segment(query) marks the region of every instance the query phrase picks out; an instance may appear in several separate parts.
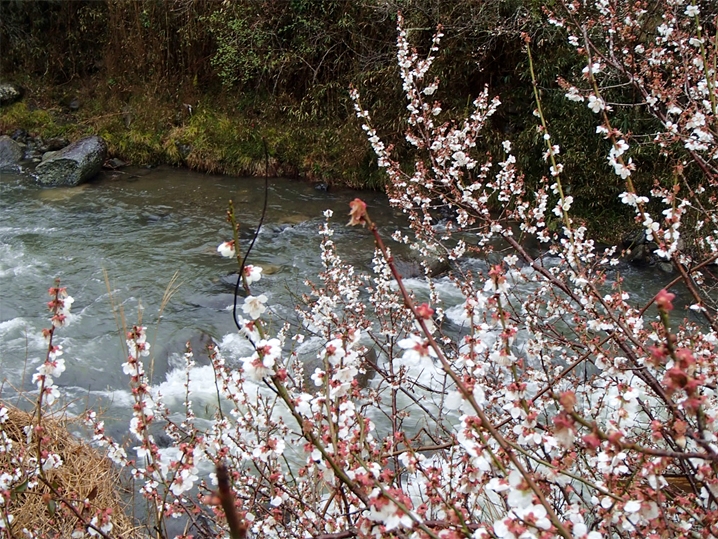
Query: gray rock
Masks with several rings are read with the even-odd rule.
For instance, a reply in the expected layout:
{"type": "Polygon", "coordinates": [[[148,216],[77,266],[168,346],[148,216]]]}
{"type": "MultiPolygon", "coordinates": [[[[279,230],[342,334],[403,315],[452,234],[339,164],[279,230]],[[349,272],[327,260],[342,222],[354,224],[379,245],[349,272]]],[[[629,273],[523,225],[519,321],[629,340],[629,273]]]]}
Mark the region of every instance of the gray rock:
{"type": "Polygon", "coordinates": [[[207,348],[209,344],[216,344],[215,339],[209,334],[203,331],[189,328],[178,332],[173,336],[160,348],[159,347],[155,355],[153,378],[154,382],[159,382],[164,378],[166,374],[175,369],[179,369],[184,370],[186,365],[184,355],[186,351],[186,344],[189,342],[194,355],[194,359],[197,366],[207,365],[210,364],[207,348]]]}
{"type": "Polygon", "coordinates": [[[412,251],[405,255],[397,255],[395,258],[395,264],[402,277],[407,278],[420,278],[425,276],[425,271],[424,266],[428,267],[429,277],[438,277],[448,272],[451,268],[446,256],[441,256],[437,250],[429,247],[425,256],[415,251],[412,251]]]}
{"type": "Polygon", "coordinates": [[[658,247],[654,244],[650,243],[642,243],[626,251],[626,260],[632,265],[636,267],[653,267],[656,263],[656,258],[653,252],[658,247]]]}
{"type": "Polygon", "coordinates": [[[98,173],[101,169],[107,154],[107,145],[101,137],[93,136],[75,142],[60,150],[50,157],[39,164],[35,171],[35,176],[40,183],[49,186],[75,186],[88,181],[98,173]]]}
{"type": "Polygon", "coordinates": [[[179,141],[175,141],[175,145],[178,151],[180,157],[183,161],[189,156],[192,151],[192,145],[180,143],[179,141]]]}
{"type": "Polygon", "coordinates": [[[14,140],[20,143],[27,143],[29,135],[28,134],[24,129],[17,129],[12,133],[11,138],[14,140]]]}
{"type": "Polygon", "coordinates": [[[657,259],[654,252],[659,247],[654,241],[648,241],[645,230],[639,229],[631,232],[624,237],[622,243],[625,250],[625,259],[633,266],[641,268],[646,267],[652,267],[656,265],[657,259]]]}
{"type": "Polygon", "coordinates": [[[210,309],[222,312],[225,311],[234,304],[234,294],[224,293],[212,296],[199,293],[197,294],[193,294],[185,299],[186,303],[192,306],[210,309]]]}
{"type": "Polygon", "coordinates": [[[70,144],[69,140],[62,137],[53,137],[48,139],[41,142],[40,146],[40,150],[44,152],[58,151],[70,144]]]}
{"type": "Polygon", "coordinates": [[[19,167],[19,162],[22,160],[24,153],[23,147],[17,142],[7,135],[0,136],[0,170],[17,170],[19,167]]]}
{"type": "Polygon", "coordinates": [[[23,93],[23,89],[18,85],[12,83],[6,82],[0,82],[0,106],[10,104],[22,98],[23,93]]]}
{"type": "Polygon", "coordinates": [[[124,167],[128,165],[128,163],[118,158],[111,158],[106,164],[107,167],[114,170],[120,168],[124,167]]]}

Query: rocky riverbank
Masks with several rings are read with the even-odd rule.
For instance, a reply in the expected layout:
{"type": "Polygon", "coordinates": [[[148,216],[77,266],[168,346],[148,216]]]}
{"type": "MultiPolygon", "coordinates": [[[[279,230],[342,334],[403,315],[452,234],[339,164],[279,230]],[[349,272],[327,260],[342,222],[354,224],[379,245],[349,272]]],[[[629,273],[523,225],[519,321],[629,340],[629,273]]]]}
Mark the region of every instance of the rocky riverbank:
{"type": "Polygon", "coordinates": [[[346,118],[321,122],[288,121],[279,103],[273,103],[261,112],[248,107],[238,107],[234,100],[194,99],[189,103],[142,94],[128,96],[90,86],[88,82],[75,88],[67,96],[28,78],[22,85],[7,85],[18,89],[11,99],[0,100],[0,135],[6,136],[0,147],[0,167],[12,168],[21,160],[26,164],[39,163],[46,152],[59,150],[70,143],[91,136],[100,136],[107,144],[106,159],[139,166],[172,165],[202,172],[240,176],[262,176],[268,161],[270,175],[301,178],[315,183],[354,187],[380,187],[381,175],[373,164],[368,146],[358,125],[346,118]],[[9,139],[18,144],[24,154],[19,158],[17,147],[9,139]]]}

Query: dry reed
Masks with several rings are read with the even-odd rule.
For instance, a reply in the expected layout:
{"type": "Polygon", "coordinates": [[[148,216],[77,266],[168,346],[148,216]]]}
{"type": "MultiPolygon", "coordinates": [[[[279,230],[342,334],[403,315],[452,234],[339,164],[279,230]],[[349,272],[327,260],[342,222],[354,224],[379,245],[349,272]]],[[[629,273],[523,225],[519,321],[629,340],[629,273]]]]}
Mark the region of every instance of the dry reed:
{"type": "MultiPolygon", "coordinates": [[[[68,420],[43,416],[42,425],[46,441],[41,448],[60,456],[63,463],[61,467],[46,472],[45,477],[62,499],[53,494],[48,486],[41,481],[33,488],[16,488],[8,511],[15,517],[10,530],[13,537],[23,537],[23,529],[31,530],[41,537],[71,537],[72,532],[77,529],[79,520],[77,514],[68,508],[65,502],[71,503],[88,523],[98,510],[111,509],[112,532],[108,535],[130,539],[140,539],[142,535],[125,512],[126,503],[122,499],[119,473],[111,461],[86,442],[72,435],[68,430],[68,420]]],[[[7,453],[0,453],[0,471],[11,472],[16,466],[12,463],[12,459],[24,454],[29,458],[37,453],[35,447],[28,448],[25,427],[37,425],[37,417],[8,404],[0,402],[8,411],[8,419],[1,427],[12,442],[12,449],[7,453]]]]}

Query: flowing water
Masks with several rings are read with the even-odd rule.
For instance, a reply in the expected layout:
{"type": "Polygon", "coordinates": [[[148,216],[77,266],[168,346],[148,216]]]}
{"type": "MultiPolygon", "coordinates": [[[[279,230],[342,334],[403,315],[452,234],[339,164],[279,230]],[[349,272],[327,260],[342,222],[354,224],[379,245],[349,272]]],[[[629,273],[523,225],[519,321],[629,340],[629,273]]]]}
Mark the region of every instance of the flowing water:
{"type": "MultiPolygon", "coordinates": [[[[264,180],[213,176],[168,168],[103,174],[97,181],[74,188],[42,189],[25,176],[2,174],[0,181],[0,376],[5,382],[4,394],[15,388],[31,389],[31,376],[47,352],[41,329],[48,326],[47,291],[57,277],[75,299],[71,324],[57,332],[56,343],[62,344],[67,370],[58,380],[70,399],[104,398],[105,406],[128,405],[127,380],[120,366],[125,360],[117,318],[121,309],[128,326],[137,323],[140,307],[154,358],[153,383],[172,383],[173,359],[180,356],[188,339],[201,342],[207,335],[219,342],[234,337],[232,314],[235,262],[220,257],[215,247],[232,236],[226,218],[227,202],[232,199],[242,228],[241,237],[246,246],[260,217],[265,195],[264,180]],[[160,313],[163,295],[176,272],[178,289],[160,313]]],[[[305,182],[272,178],[269,185],[267,215],[249,262],[264,267],[264,278],[255,287],[268,296],[277,317],[291,316],[295,296],[305,290],[304,280],[321,271],[319,230],[325,209],[335,210],[336,238],[347,260],[368,268],[372,254],[372,242],[366,230],[345,227],[350,202],[358,193],[347,190],[318,191],[305,182]]],[[[402,220],[389,209],[383,195],[371,191],[361,194],[384,229],[394,230],[402,220]]]]}
{"type": "MultiPolygon", "coordinates": [[[[122,332],[118,329],[120,312],[128,325],[137,323],[140,311],[153,350],[153,385],[159,386],[167,399],[182,400],[185,381],[179,361],[187,339],[200,344],[210,337],[223,344],[226,354],[239,356],[249,351],[234,330],[231,311],[234,278],[227,276],[236,268],[233,261],[220,258],[215,247],[231,235],[226,218],[227,200],[233,199],[246,245],[259,219],[264,199],[264,180],[211,176],[173,168],[106,173],[94,182],[75,188],[42,189],[25,176],[2,174],[0,182],[0,380],[4,380],[2,396],[12,395],[16,389],[33,389],[30,376],[45,359],[46,347],[41,330],[48,326],[47,291],[57,277],[75,299],[71,324],[57,332],[56,344],[62,344],[67,371],[56,382],[65,389],[71,412],[80,413],[88,403],[110,410],[115,417],[128,417],[131,399],[121,365],[125,361],[122,332]],[[177,272],[177,291],[160,312],[164,292],[177,272]]],[[[358,192],[345,190],[318,191],[304,182],[272,178],[269,189],[267,217],[249,262],[264,267],[264,276],[254,289],[268,295],[276,324],[291,316],[297,295],[306,290],[304,279],[315,279],[321,269],[319,229],[325,208],[334,210],[335,239],[341,255],[359,268],[369,268],[374,246],[366,229],[345,227],[349,203],[358,192]]],[[[385,195],[373,192],[361,193],[385,238],[398,228],[406,229],[406,220],[389,208],[385,195]]],[[[663,273],[623,269],[628,288],[640,298],[656,292],[669,278],[663,273]]],[[[210,369],[206,368],[193,399],[215,399],[210,369]]],[[[462,300],[446,279],[438,279],[450,302],[462,300]]],[[[118,422],[116,434],[126,433],[126,422],[118,422]]]]}

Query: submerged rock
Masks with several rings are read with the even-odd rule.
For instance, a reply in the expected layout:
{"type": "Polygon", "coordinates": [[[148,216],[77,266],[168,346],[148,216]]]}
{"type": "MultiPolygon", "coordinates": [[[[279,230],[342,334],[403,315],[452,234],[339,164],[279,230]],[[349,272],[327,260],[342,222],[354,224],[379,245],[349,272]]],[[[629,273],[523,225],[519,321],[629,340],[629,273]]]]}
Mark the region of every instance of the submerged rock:
{"type": "Polygon", "coordinates": [[[35,176],[40,183],[49,186],[76,186],[93,178],[101,169],[107,153],[107,145],[101,137],[93,136],[75,142],[49,156],[38,165],[35,171],[35,176]]]}
{"type": "Polygon", "coordinates": [[[421,278],[426,275],[424,267],[428,268],[428,275],[431,277],[438,277],[448,272],[451,268],[450,264],[445,255],[442,256],[437,249],[427,246],[424,255],[416,251],[412,251],[406,255],[399,255],[395,257],[395,263],[396,267],[403,278],[421,278]]]}
{"type": "Polygon", "coordinates": [[[38,198],[40,201],[49,203],[56,202],[60,202],[72,199],[77,196],[86,191],[88,184],[84,184],[76,187],[60,187],[49,190],[43,190],[39,191],[38,198]]]}
{"type": "MultiPolygon", "coordinates": [[[[282,266],[267,263],[257,264],[250,264],[249,261],[247,265],[251,265],[262,268],[262,276],[268,276],[276,274],[282,270],[282,266]]],[[[236,286],[238,275],[236,271],[219,278],[219,281],[233,288],[236,286]]],[[[244,298],[245,293],[241,283],[240,284],[240,295],[244,298]]]]}
{"type": "Polygon", "coordinates": [[[622,245],[624,249],[626,261],[633,266],[641,268],[655,266],[657,260],[653,252],[658,248],[656,243],[648,240],[645,230],[634,230],[623,238],[622,245]]]}

